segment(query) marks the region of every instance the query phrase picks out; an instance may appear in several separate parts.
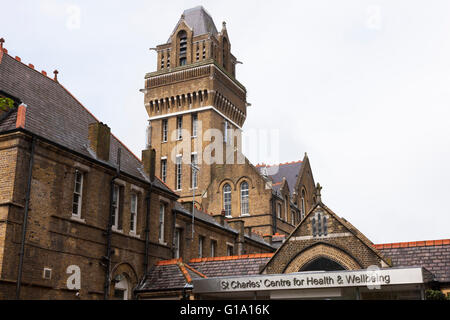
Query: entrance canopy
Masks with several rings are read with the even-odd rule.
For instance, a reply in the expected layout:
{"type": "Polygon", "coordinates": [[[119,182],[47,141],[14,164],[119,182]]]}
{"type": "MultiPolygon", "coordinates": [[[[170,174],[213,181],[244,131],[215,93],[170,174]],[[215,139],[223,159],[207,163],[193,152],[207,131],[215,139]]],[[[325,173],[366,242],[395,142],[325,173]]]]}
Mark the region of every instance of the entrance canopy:
{"type": "Polygon", "coordinates": [[[273,299],[362,299],[384,299],[422,299],[424,286],[428,282],[432,280],[428,271],[423,268],[389,268],[385,269],[321,272],[302,272],[286,274],[277,274],[203,279],[193,280],[193,292],[201,299],[240,299],[244,298],[273,299]]]}

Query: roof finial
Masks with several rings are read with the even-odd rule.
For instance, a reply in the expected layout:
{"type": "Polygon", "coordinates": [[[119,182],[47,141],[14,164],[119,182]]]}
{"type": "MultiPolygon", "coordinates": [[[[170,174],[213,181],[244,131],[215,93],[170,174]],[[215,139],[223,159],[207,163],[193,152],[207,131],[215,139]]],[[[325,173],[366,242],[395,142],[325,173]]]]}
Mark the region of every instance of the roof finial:
{"type": "Polygon", "coordinates": [[[223,29],[226,29],[226,23],[224,20],[222,23],[223,29]]]}
{"type": "Polygon", "coordinates": [[[317,182],[316,191],[316,203],[320,203],[322,202],[321,199],[321,193],[322,187],[319,182],[318,184],[317,182]]]}
{"type": "Polygon", "coordinates": [[[0,38],[0,49],[3,49],[3,44],[5,41],[5,39],[4,38],[0,38]]]}
{"type": "Polygon", "coordinates": [[[53,74],[54,72],[54,79],[57,83],[58,81],[57,76],[59,72],[57,71],[59,70],[54,70],[53,74]]]}
{"type": "Polygon", "coordinates": [[[185,17],[184,12],[181,16],[181,20],[185,20],[185,17]]]}

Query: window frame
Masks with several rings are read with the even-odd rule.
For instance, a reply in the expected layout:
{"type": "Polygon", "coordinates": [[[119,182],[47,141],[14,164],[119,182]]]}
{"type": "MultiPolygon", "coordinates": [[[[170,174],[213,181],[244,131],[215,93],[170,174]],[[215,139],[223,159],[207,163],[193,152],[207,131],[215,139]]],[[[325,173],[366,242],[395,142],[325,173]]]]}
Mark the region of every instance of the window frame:
{"type": "Polygon", "coordinates": [[[84,177],[85,173],[77,169],[75,172],[74,177],[74,185],[72,201],[72,217],[78,219],[82,219],[82,207],[83,193],[84,177]],[[76,204],[77,206],[77,212],[75,215],[74,210],[75,201],[75,196],[78,196],[78,200],[76,204]],[[77,180],[77,175],[81,176],[81,181],[79,182],[77,180]],[[79,192],[75,191],[77,190],[77,183],[79,183],[79,188],[79,192]]]}
{"type": "Polygon", "coordinates": [[[120,198],[121,194],[120,189],[120,185],[116,184],[114,184],[113,189],[113,198],[112,205],[114,209],[113,212],[113,218],[112,229],[115,231],[120,231],[119,229],[119,225],[120,205],[120,198]]]}
{"type": "Polygon", "coordinates": [[[134,192],[133,191],[130,195],[130,233],[134,235],[138,234],[137,233],[137,229],[138,211],[138,205],[139,197],[138,193],[134,192]],[[134,200],[134,207],[133,204],[133,198],[134,200]]]}
{"type": "Polygon", "coordinates": [[[168,140],[168,119],[162,119],[162,143],[166,143],[168,140]]]}
{"type": "Polygon", "coordinates": [[[229,218],[230,217],[232,217],[232,190],[231,186],[227,183],[223,186],[223,205],[225,212],[225,216],[229,218]],[[227,196],[228,194],[229,201],[227,201],[227,196]],[[229,188],[229,191],[226,191],[226,188],[229,188]],[[228,207],[230,209],[228,210],[227,207],[228,207]],[[228,212],[228,211],[229,211],[229,215],[228,212]]]}
{"type": "Polygon", "coordinates": [[[165,184],[167,181],[167,158],[161,158],[161,179],[165,184]]]}
{"type": "Polygon", "coordinates": [[[182,131],[183,127],[183,117],[181,116],[177,116],[176,121],[176,129],[177,139],[175,140],[179,141],[183,139],[182,131]]]}
{"type": "Polygon", "coordinates": [[[158,233],[158,240],[160,244],[165,244],[165,222],[166,208],[166,204],[162,202],[160,203],[159,214],[158,233]]]}
{"type": "Polygon", "coordinates": [[[249,206],[249,184],[247,181],[243,181],[240,185],[240,194],[241,212],[241,216],[248,216],[250,215],[249,206]],[[244,184],[245,185],[248,187],[245,189],[243,189],[244,184]],[[244,212],[244,208],[246,208],[246,212],[244,212]],[[246,190],[246,194],[242,194],[245,192],[246,190]]]}
{"type": "Polygon", "coordinates": [[[193,113],[192,116],[192,138],[197,138],[198,134],[198,115],[197,113],[193,113]]]}
{"type": "Polygon", "coordinates": [[[175,171],[175,191],[181,191],[182,189],[182,155],[178,155],[176,156],[175,171]]]}

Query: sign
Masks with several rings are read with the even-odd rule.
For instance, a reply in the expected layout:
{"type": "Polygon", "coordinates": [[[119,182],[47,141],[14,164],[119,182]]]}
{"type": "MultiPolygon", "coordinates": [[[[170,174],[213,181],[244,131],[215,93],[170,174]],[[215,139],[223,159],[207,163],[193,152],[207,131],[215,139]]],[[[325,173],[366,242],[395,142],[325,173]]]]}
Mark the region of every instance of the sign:
{"type": "Polygon", "coordinates": [[[366,286],[372,288],[378,288],[382,286],[405,284],[419,284],[423,283],[422,268],[408,268],[396,269],[393,268],[389,269],[373,269],[349,271],[327,272],[305,272],[288,274],[266,275],[260,275],[243,277],[218,278],[193,280],[194,289],[194,293],[211,293],[257,291],[272,290],[295,289],[331,288],[342,287],[359,287],[366,286]]]}

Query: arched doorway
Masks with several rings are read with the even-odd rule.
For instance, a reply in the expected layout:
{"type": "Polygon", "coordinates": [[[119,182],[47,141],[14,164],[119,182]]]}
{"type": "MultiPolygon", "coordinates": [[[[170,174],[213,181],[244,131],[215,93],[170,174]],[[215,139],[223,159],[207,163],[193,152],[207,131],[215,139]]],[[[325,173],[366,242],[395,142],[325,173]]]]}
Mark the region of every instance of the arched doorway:
{"type": "Polygon", "coordinates": [[[305,265],[299,270],[300,272],[307,271],[335,271],[346,270],[343,266],[335,261],[332,260],[325,257],[320,257],[313,260],[305,265]]]}

